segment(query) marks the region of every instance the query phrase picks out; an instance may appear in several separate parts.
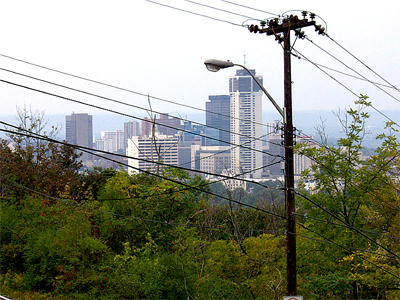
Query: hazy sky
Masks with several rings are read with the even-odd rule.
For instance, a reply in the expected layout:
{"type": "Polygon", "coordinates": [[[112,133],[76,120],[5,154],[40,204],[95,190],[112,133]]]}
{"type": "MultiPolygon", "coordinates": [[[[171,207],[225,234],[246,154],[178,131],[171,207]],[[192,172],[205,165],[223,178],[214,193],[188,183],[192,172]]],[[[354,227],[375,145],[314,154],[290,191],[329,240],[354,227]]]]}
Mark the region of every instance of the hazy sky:
{"type": "MultiPolygon", "coordinates": [[[[209,95],[228,94],[228,78],[235,73],[234,67],[213,74],[206,70],[203,63],[208,58],[226,59],[243,64],[245,56],[246,65],[264,77],[264,85],[279,104],[283,107],[283,55],[281,46],[270,36],[250,33],[246,28],[235,25],[259,23],[255,20],[246,22],[247,16],[256,19],[267,19],[273,15],[231,4],[237,3],[280,15],[289,10],[306,10],[314,12],[326,22],[328,35],[393,85],[400,86],[399,71],[400,22],[398,16],[400,9],[400,1],[328,1],[291,1],[231,0],[231,2],[216,0],[196,0],[199,2],[243,15],[239,16],[201,6],[182,0],[154,0],[168,5],[231,22],[222,22],[179,11],[142,0],[125,1],[3,1],[0,22],[1,47],[0,54],[9,56],[50,68],[128,89],[140,93],[202,108],[209,95]]],[[[308,62],[293,57],[293,110],[336,109],[351,105],[357,97],[308,62]]],[[[0,82],[1,114],[15,114],[16,106],[26,105],[49,114],[68,114],[75,112],[103,113],[102,111],[0,82]]],[[[147,97],[116,90],[27,65],[4,57],[0,57],[0,68],[10,70],[96,94],[149,108],[147,97]]],[[[389,96],[371,84],[329,70],[331,75],[356,94],[368,94],[374,106],[381,110],[399,110],[400,93],[394,89],[382,88],[394,97],[389,96]]],[[[55,87],[0,70],[0,79],[97,105],[129,114],[144,114],[142,111],[55,87]]],[[[303,29],[309,39],[369,79],[381,83],[385,83],[327,37],[318,35],[313,27],[303,29]]],[[[298,40],[293,47],[314,62],[352,75],[359,76],[306,40],[298,40]]],[[[189,114],[194,112],[180,106],[151,99],[151,106],[156,110],[171,113],[189,114]]],[[[262,109],[275,110],[265,96],[262,109]]],[[[325,24],[317,17],[317,23],[325,24]]]]}

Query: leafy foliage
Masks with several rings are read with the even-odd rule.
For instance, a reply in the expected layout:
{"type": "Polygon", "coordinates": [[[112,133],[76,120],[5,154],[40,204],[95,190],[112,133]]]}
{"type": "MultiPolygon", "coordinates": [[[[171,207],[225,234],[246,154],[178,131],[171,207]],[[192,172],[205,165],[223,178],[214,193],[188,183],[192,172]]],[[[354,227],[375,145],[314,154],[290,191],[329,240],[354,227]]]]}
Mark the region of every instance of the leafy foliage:
{"type": "MultiPolygon", "coordinates": [[[[162,168],[163,179],[145,174],[129,175],[123,171],[97,169],[79,173],[79,158],[71,149],[50,143],[40,143],[14,136],[8,141],[0,140],[0,188],[1,196],[0,225],[0,293],[23,299],[269,299],[281,299],[285,295],[286,275],[284,222],[272,214],[284,216],[284,202],[280,184],[264,181],[265,189],[259,185],[249,186],[248,190],[230,192],[199,177],[190,177],[187,173],[171,168],[162,168]],[[249,209],[242,205],[219,199],[206,193],[212,189],[216,193],[239,202],[257,206],[260,210],[249,209]]],[[[315,164],[304,176],[315,181],[316,189],[304,197],[297,197],[297,240],[299,293],[307,299],[396,299],[400,297],[398,279],[400,275],[399,260],[393,255],[400,252],[399,173],[399,146],[393,124],[388,123],[388,131],[378,136],[383,143],[367,161],[360,158],[367,114],[364,110],[369,106],[366,97],[360,99],[358,109],[349,109],[341,121],[346,135],[338,141],[338,147],[311,148],[300,144],[298,151],[312,158],[315,164]],[[369,240],[353,229],[358,228],[369,240]]],[[[38,131],[43,129],[39,120],[27,118],[24,127],[38,131]]]]}

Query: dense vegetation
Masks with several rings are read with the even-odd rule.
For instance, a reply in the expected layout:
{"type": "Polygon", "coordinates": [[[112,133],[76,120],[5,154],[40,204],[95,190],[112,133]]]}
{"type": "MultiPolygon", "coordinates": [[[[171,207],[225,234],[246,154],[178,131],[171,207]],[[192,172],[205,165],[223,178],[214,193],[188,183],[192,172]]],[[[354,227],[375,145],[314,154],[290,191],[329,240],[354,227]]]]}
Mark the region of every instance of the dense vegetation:
{"type": "MultiPolygon", "coordinates": [[[[160,177],[141,174],[131,176],[122,171],[98,169],[81,173],[79,158],[70,148],[11,135],[13,147],[3,139],[0,145],[1,241],[0,271],[1,294],[21,299],[282,299],[286,289],[285,220],[276,216],[284,216],[284,201],[280,186],[270,182],[264,182],[265,188],[254,184],[249,191],[226,192],[223,187],[173,168],[161,170],[160,177]],[[257,207],[257,209],[229,202],[226,198],[257,207]]],[[[388,133],[379,136],[383,143],[368,160],[361,160],[359,155],[364,131],[364,119],[369,116],[362,109],[369,104],[363,99],[356,110],[350,109],[342,121],[346,136],[338,141],[338,147],[311,148],[305,145],[298,145],[298,151],[312,157],[315,162],[314,168],[304,175],[303,185],[311,175],[316,186],[313,193],[297,190],[297,242],[299,294],[308,299],[400,299],[399,283],[400,273],[399,261],[400,245],[399,155],[400,147],[390,123],[388,133]]]]}

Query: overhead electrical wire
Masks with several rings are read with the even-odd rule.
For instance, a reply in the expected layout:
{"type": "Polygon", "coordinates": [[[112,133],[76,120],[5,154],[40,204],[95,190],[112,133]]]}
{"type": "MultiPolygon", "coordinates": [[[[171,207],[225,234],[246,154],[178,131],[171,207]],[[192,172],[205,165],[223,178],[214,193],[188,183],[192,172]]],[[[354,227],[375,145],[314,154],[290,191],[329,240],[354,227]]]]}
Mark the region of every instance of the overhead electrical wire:
{"type": "MultiPolygon", "coordinates": [[[[358,229],[343,221],[339,218],[316,203],[306,196],[298,192],[294,191],[294,193],[304,198],[324,211],[334,218],[338,220],[344,224],[346,228],[353,230],[360,234],[369,240],[393,255],[397,257],[397,255],[385,247],[381,245],[363,233],[358,229]]],[[[39,134],[35,134],[30,137],[42,139],[53,142],[66,145],[80,150],[86,152],[102,157],[102,156],[87,150],[91,150],[90,148],[79,146],[57,141],[49,138],[41,138],[39,134]]],[[[199,191],[213,195],[229,201],[235,203],[257,209],[257,207],[251,206],[235,200],[224,197],[220,195],[217,195],[207,191],[201,190],[199,191]]],[[[187,185],[187,184],[174,180],[172,180],[161,175],[142,170],[142,172],[148,173],[154,176],[163,178],[163,179],[171,181],[177,183],[181,185],[187,185]]],[[[286,218],[264,210],[261,211],[286,219],[286,218]]],[[[188,185],[189,188],[196,189],[196,187],[188,185]]],[[[16,134],[25,135],[17,132],[12,132],[16,134]]],[[[122,165],[127,165],[117,161],[116,162],[122,165]]],[[[2,131],[9,132],[8,130],[0,130],[2,131]]],[[[244,180],[242,179],[234,178],[238,180],[244,180]]],[[[112,158],[108,160],[113,161],[112,158]]]]}
{"type": "MultiPolygon", "coordinates": [[[[124,88],[91,79],[65,72],[54,69],[40,65],[23,60],[2,54],[0,56],[9,59],[22,63],[37,67],[46,70],[58,73],[64,75],[82,80],[93,83],[112,88],[118,90],[131,93],[140,96],[153,99],[159,101],[172,104],[179,106],[204,112],[209,113],[216,116],[227,117],[231,119],[235,119],[239,120],[239,118],[233,116],[222,114],[217,112],[209,111],[208,110],[189,105],[170,100],[157,97],[146,94],[129,89],[124,88]]],[[[253,124],[260,125],[264,127],[269,127],[266,124],[253,121],[250,122],[253,124]]]]}
{"type": "MultiPolygon", "coordinates": [[[[61,142],[54,139],[43,136],[26,130],[29,134],[22,133],[0,128],[0,131],[10,134],[14,134],[28,137],[32,137],[38,139],[60,144],[74,148],[79,150],[83,150],[90,151],[91,154],[93,154],[93,151],[100,153],[111,155],[123,158],[131,159],[153,164],[165,167],[170,167],[183,170],[185,171],[189,171],[200,174],[214,176],[226,179],[233,179],[247,182],[251,183],[265,187],[265,186],[258,182],[252,180],[241,178],[234,176],[230,176],[222,174],[218,174],[199,170],[192,170],[192,169],[179,166],[175,166],[171,165],[158,161],[150,160],[142,158],[137,157],[133,157],[126,155],[117,153],[113,153],[101,150],[98,150],[83,146],[79,145],[70,144],[65,142],[61,142]]],[[[8,126],[13,125],[0,121],[0,123],[5,124],[8,126]]],[[[136,169],[135,167],[129,165],[125,165],[127,166],[136,169]]],[[[117,162],[123,165],[123,163],[117,162]]],[[[142,172],[143,170],[138,169],[142,172]]]]}
{"type": "MultiPolygon", "coordinates": [[[[320,67],[310,60],[305,56],[299,52],[299,51],[294,48],[291,49],[293,50],[300,55],[306,60],[312,64],[332,79],[338,83],[347,90],[351,93],[358,98],[361,96],[357,94],[345,85],[331,75],[325,71],[320,67]]],[[[392,119],[382,112],[375,107],[371,104],[370,107],[390,121],[397,126],[400,127],[400,125],[392,119]]]]}
{"type": "MultiPolygon", "coordinates": [[[[369,82],[374,84],[375,85],[379,85],[383,87],[388,88],[394,89],[394,87],[384,84],[371,81],[367,79],[346,73],[321,64],[315,63],[313,64],[315,65],[325,69],[338,73],[349,77],[363,81],[369,82]]],[[[292,53],[292,55],[293,55],[299,59],[306,60],[302,57],[292,53]]],[[[310,61],[305,60],[308,62],[310,61]]]]}
{"type": "MultiPolygon", "coordinates": [[[[174,226],[193,227],[209,229],[223,230],[227,231],[227,230],[231,231],[234,229],[224,226],[220,226],[216,227],[204,225],[200,225],[189,223],[190,219],[186,224],[180,223],[170,222],[158,220],[143,218],[138,217],[130,215],[125,215],[108,211],[103,210],[90,207],[74,202],[74,199],[67,199],[63,198],[55,197],[33,189],[29,188],[7,178],[1,175],[2,179],[7,181],[14,186],[18,188],[23,189],[43,197],[69,205],[100,213],[106,214],[118,217],[135,220],[165,225],[174,226]]],[[[260,232],[272,232],[265,230],[254,230],[260,232]]],[[[135,200],[132,197],[131,200],[135,200]]]]}
{"type": "MultiPolygon", "coordinates": [[[[91,96],[112,102],[131,107],[148,112],[162,115],[164,113],[152,109],[144,108],[140,106],[128,103],[118,100],[77,89],[45,80],[35,77],[6,69],[0,67],[0,70],[31,79],[66,89],[81,93],[86,95],[91,96]]],[[[214,129],[243,137],[249,138],[247,135],[220,128],[194,121],[189,121],[192,123],[214,129]]],[[[162,126],[169,127],[163,124],[159,124],[151,119],[145,119],[140,118],[140,120],[150,123],[153,123],[162,126]]],[[[189,120],[179,117],[171,116],[174,119],[184,122],[189,120]]],[[[255,137],[249,142],[252,142],[257,140],[261,140],[263,142],[269,142],[266,140],[262,140],[260,136],[259,138],[255,137]]],[[[197,135],[191,131],[190,131],[183,129],[183,131],[197,135]]],[[[200,134],[196,134],[203,137],[208,138],[208,137],[200,134]]],[[[177,130],[181,130],[181,128],[173,128],[177,130]]],[[[225,142],[228,144],[230,142],[225,142]]],[[[251,121],[248,122],[251,123],[251,121]]]]}
{"type": "MultiPolygon", "coordinates": [[[[163,4],[155,3],[157,2],[147,0],[149,2],[151,2],[161,5],[163,4]]],[[[397,91],[398,90],[397,88],[393,86],[393,89],[394,87],[397,91]]],[[[226,2],[230,2],[228,1],[226,1],[222,0],[222,1],[226,2]]],[[[357,249],[357,250],[364,251],[364,250],[357,249]]],[[[397,125],[398,125],[395,121],[394,123],[397,125]]],[[[395,276],[398,278],[400,278],[396,276],[397,275],[393,275],[395,276]]],[[[188,2],[192,2],[194,1],[190,1],[188,2]]],[[[288,234],[292,234],[294,233],[290,233],[288,234]]],[[[371,82],[368,80],[367,80],[367,81],[371,82]]],[[[398,256],[395,257],[398,258],[398,256]]],[[[238,24],[233,24],[236,25],[238,24]]],[[[397,100],[399,101],[398,98],[397,100]]],[[[165,4],[164,6],[166,6],[165,4]]],[[[171,8],[173,8],[172,6],[171,8]]],[[[238,146],[240,146],[239,144],[238,146]]],[[[254,150],[253,148],[252,150],[254,150]]],[[[182,184],[181,182],[180,184],[182,184]]],[[[345,225],[344,227],[346,227],[345,225]]],[[[349,228],[348,226],[347,228],[349,228]]],[[[366,252],[368,252],[367,250],[366,252]]]]}
{"type": "MultiPolygon", "coordinates": [[[[164,176],[157,173],[153,173],[149,171],[140,169],[125,163],[109,158],[103,156],[97,153],[111,154],[114,156],[129,158],[137,160],[146,161],[145,159],[132,157],[116,153],[110,153],[105,151],[99,150],[95,150],[87,147],[76,145],[70,144],[65,142],[61,142],[57,140],[23,129],[22,130],[26,132],[30,132],[30,134],[12,131],[5,129],[0,129],[0,130],[7,133],[30,137],[55,143],[63,145],[88,153],[114,162],[120,165],[128,167],[149,175],[153,176],[179,184],[188,188],[197,190],[201,192],[209,194],[234,203],[260,210],[260,209],[255,206],[245,204],[241,202],[231,199],[225,197],[205,190],[203,190],[196,186],[192,186],[186,183],[170,178],[164,176]]],[[[265,188],[270,188],[265,186],[258,182],[237,177],[233,176],[228,176],[220,174],[211,173],[203,171],[196,171],[197,173],[208,174],[218,176],[227,179],[232,179],[240,181],[247,181],[265,188]]],[[[148,161],[158,165],[170,167],[187,171],[188,170],[193,171],[193,170],[177,166],[170,165],[166,164],[156,161],[148,161]]],[[[271,213],[269,213],[275,216],[285,219],[287,218],[271,213]]],[[[267,211],[263,210],[262,211],[267,213],[267,211]]],[[[11,126],[15,127],[14,125],[11,126]]]]}
{"type": "MultiPolygon", "coordinates": [[[[332,244],[346,250],[356,254],[356,255],[360,257],[361,256],[354,252],[354,248],[353,250],[352,247],[345,246],[337,243],[310,229],[304,225],[300,223],[296,224],[301,227],[318,235],[326,240],[325,242],[328,243],[332,244]]],[[[387,273],[395,277],[400,279],[400,277],[388,270],[372,262],[364,257],[362,257],[362,259],[373,265],[378,268],[387,273]]],[[[376,255],[388,257],[397,259],[396,258],[398,257],[393,257],[382,254],[381,254],[367,250],[355,249],[356,250],[362,252],[371,253],[376,255]]],[[[319,239],[310,238],[317,241],[323,242],[325,241],[317,240],[319,239]]],[[[288,234],[296,235],[296,233],[294,233],[288,232],[288,234]]],[[[303,237],[308,238],[307,236],[303,236],[303,237]]]]}
{"type": "Polygon", "coordinates": [[[186,10],[172,6],[157,2],[156,1],[146,0],[146,1],[151,3],[169,8],[183,12],[206,18],[216,21],[217,21],[230,24],[231,25],[240,26],[238,27],[242,27],[244,26],[233,22],[231,22],[226,20],[220,19],[213,17],[197,13],[192,11],[186,10]]]}
{"type": "Polygon", "coordinates": [[[310,198],[303,194],[293,189],[293,193],[305,199],[326,213],[335,219],[342,223],[349,229],[353,230],[371,242],[399,259],[400,259],[400,256],[395,253],[386,247],[377,242],[362,232],[357,228],[353,226],[352,226],[337,216],[314,201],[310,198]]]}
{"type": "MultiPolygon", "coordinates": [[[[0,79],[0,82],[7,83],[7,84],[23,88],[29,90],[37,92],[50,96],[77,103],[80,104],[91,107],[110,112],[124,116],[139,120],[145,120],[145,119],[130,115],[129,114],[120,112],[93,104],[89,104],[79,100],[74,99],[51,93],[38,89],[15,83],[6,80],[0,79]]],[[[282,157],[279,155],[273,155],[267,152],[257,149],[253,149],[249,147],[243,146],[236,144],[230,142],[229,144],[253,151],[264,153],[267,155],[277,157],[282,157]]],[[[180,131],[190,133],[190,134],[202,136],[201,134],[193,132],[186,130],[180,129],[180,131]]],[[[169,128],[176,129],[175,127],[165,124],[161,126],[169,128]]],[[[221,140],[209,136],[206,138],[217,141],[221,141],[221,140]]],[[[226,141],[222,141],[224,142],[226,143],[226,141]]]]}
{"type": "MultiPolygon", "coordinates": [[[[13,134],[25,136],[43,140],[64,145],[69,146],[78,150],[94,155],[121,165],[127,166],[150,175],[157,176],[149,171],[144,171],[131,166],[119,161],[98,154],[98,153],[92,151],[96,150],[85,147],[77,145],[74,145],[63,142],[58,141],[36,133],[30,132],[30,131],[8,123],[0,121],[1,124],[8,126],[30,133],[30,135],[17,132],[12,132],[8,130],[4,130],[0,129],[0,131],[4,131],[10,134],[13,134]]],[[[180,192],[192,188],[196,187],[197,189],[205,187],[222,181],[234,179],[240,181],[245,181],[246,180],[240,177],[248,173],[250,173],[268,166],[263,166],[260,168],[232,176],[222,176],[222,179],[196,186],[190,186],[183,189],[176,190],[173,192],[180,192]]],[[[282,188],[273,188],[269,187],[257,182],[250,181],[250,183],[257,184],[267,189],[282,190],[282,188]]],[[[183,169],[187,171],[188,169],[181,168],[178,166],[169,165],[158,162],[150,161],[156,164],[168,166],[174,168],[183,169]]],[[[104,151],[96,151],[98,152],[115,156],[124,156],[120,154],[111,153],[104,151]]],[[[212,194],[215,196],[227,200],[227,198],[216,194],[212,194]]],[[[232,201],[236,203],[243,205],[241,201],[232,201]]],[[[281,162],[271,163],[270,165],[273,165],[281,162]]],[[[169,194],[172,192],[165,192],[165,194],[169,194]]],[[[218,174],[211,174],[215,176],[218,176],[218,174]]],[[[197,172],[200,173],[206,173],[204,172],[197,172]]],[[[158,195],[164,194],[163,192],[158,195]]],[[[128,158],[132,157],[126,156],[128,158]]]]}
{"type": "Polygon", "coordinates": [[[400,277],[388,270],[374,263],[358,254],[354,252],[354,250],[358,251],[372,254],[386,257],[393,258],[394,257],[382,254],[367,250],[357,249],[353,247],[350,247],[339,244],[331,240],[312,230],[300,223],[297,223],[297,225],[320,236],[321,237],[327,241],[325,241],[306,236],[297,234],[292,232],[288,232],[288,234],[290,234],[304,237],[305,238],[311,239],[319,242],[331,244],[346,250],[352,253],[378,268],[379,269],[380,269],[386,273],[400,279],[400,277]]]}
{"type": "Polygon", "coordinates": [[[396,259],[396,257],[390,255],[379,253],[372,251],[364,249],[348,246],[343,245],[335,242],[328,238],[322,235],[298,222],[296,222],[297,225],[305,229],[310,231],[315,234],[316,234],[324,239],[323,240],[312,237],[309,236],[296,233],[288,232],[286,233],[293,235],[316,241],[322,243],[326,243],[328,244],[337,246],[352,252],[354,251],[358,251],[372,254],[389,258],[396,259]]]}
{"type": "Polygon", "coordinates": [[[269,12],[262,10],[247,6],[230,1],[224,0],[220,0],[223,2],[229,3],[229,4],[237,6],[244,8],[245,8],[256,11],[268,14],[278,17],[281,17],[281,15],[269,12]]]}
{"type": "MultiPolygon", "coordinates": [[[[324,223],[340,227],[348,228],[345,225],[333,222],[326,220],[324,220],[306,215],[301,214],[297,213],[294,213],[294,215],[301,217],[307,220],[308,219],[319,222],[320,223],[324,223]]],[[[389,236],[389,235],[379,233],[368,230],[360,229],[358,230],[375,235],[381,236],[382,237],[391,239],[400,240],[400,237],[389,236]]]]}
{"type": "MultiPolygon", "coordinates": [[[[245,15],[239,14],[233,12],[218,8],[208,5],[200,3],[190,0],[184,0],[184,1],[201,6],[216,10],[226,13],[232,14],[238,16],[244,17],[247,18],[252,19],[254,18],[245,15]]],[[[253,19],[256,20],[260,21],[262,20],[257,19],[253,19]]]]}
{"type": "MultiPolygon", "coordinates": [[[[324,49],[320,46],[315,43],[306,36],[306,40],[308,41],[316,47],[334,59],[353,72],[358,75],[366,81],[372,84],[379,89],[392,98],[398,102],[400,102],[400,100],[383,89],[372,81],[367,78],[357,71],[346,64],[335,56],[330,53],[326,50],[324,49]]],[[[391,87],[399,91],[398,89],[391,85],[391,87]]]]}
{"type": "Polygon", "coordinates": [[[365,67],[372,72],[381,79],[388,84],[394,88],[395,90],[400,91],[400,89],[396,87],[372,69],[367,65],[364,63],[349,51],[332,38],[329,34],[326,33],[325,36],[326,36],[333,42],[341,48],[347,53],[359,62],[365,67]]]}

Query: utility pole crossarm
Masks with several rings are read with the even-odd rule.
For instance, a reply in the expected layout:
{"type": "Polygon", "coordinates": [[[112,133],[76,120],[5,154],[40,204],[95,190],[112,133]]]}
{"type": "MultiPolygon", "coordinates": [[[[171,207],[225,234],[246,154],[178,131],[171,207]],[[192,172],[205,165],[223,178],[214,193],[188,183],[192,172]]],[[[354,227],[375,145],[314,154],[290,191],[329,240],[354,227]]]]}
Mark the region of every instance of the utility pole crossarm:
{"type": "Polygon", "coordinates": [[[301,28],[315,25],[317,23],[314,21],[308,21],[307,19],[303,19],[298,21],[298,23],[286,22],[288,23],[283,23],[280,25],[275,26],[277,27],[272,26],[259,30],[259,33],[265,33],[268,35],[273,35],[278,33],[285,32],[289,30],[293,30],[301,28]]]}

